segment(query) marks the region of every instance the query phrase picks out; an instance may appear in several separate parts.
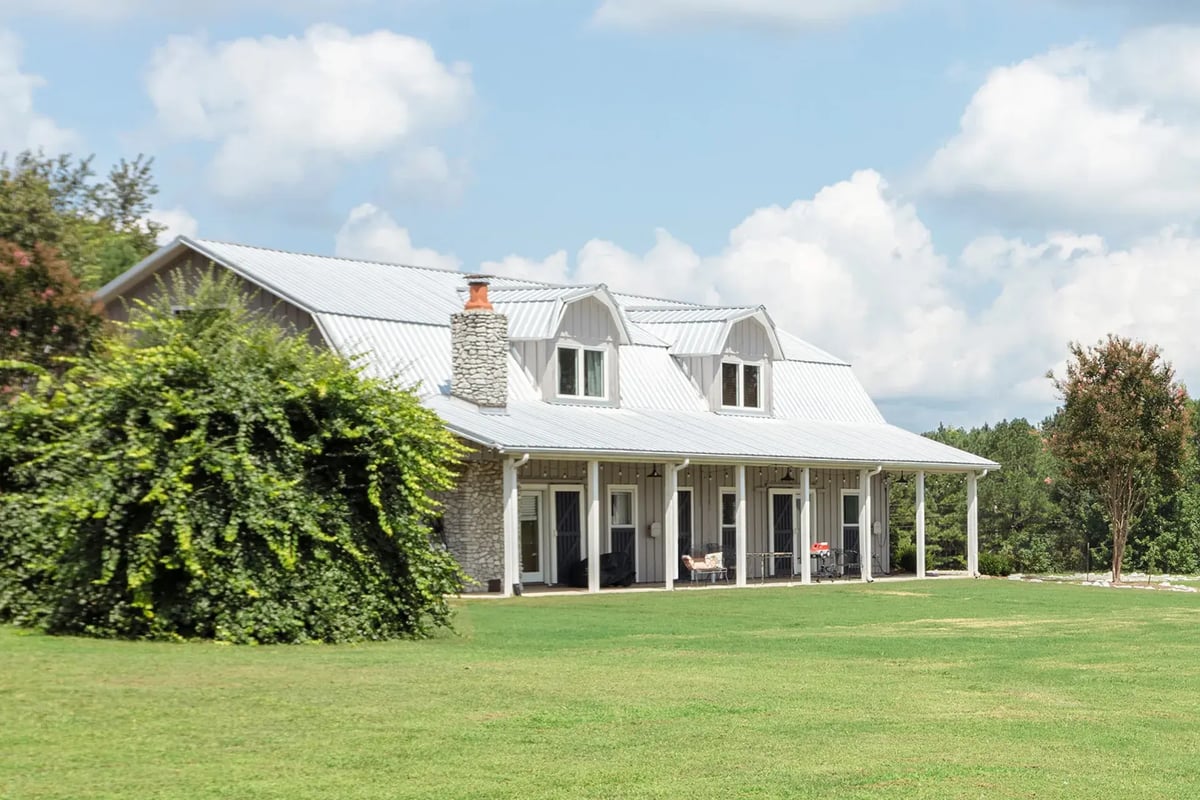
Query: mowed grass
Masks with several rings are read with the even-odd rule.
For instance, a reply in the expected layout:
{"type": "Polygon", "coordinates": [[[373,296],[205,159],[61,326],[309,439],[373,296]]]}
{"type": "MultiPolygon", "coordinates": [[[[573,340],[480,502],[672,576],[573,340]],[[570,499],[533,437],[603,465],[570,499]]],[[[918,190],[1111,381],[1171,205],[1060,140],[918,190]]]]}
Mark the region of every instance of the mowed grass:
{"type": "Polygon", "coordinates": [[[0,627],[0,796],[7,798],[357,798],[1172,797],[1200,797],[1200,599],[1198,595],[1000,581],[933,580],[923,582],[462,602],[455,634],[420,643],[258,648],[114,642],[38,636],[0,627]]]}

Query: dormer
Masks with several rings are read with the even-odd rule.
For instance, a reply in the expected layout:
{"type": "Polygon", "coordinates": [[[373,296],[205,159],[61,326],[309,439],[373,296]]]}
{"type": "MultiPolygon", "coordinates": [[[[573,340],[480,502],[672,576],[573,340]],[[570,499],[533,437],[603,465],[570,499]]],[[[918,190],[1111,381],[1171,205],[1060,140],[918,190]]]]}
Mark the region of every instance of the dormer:
{"type": "Polygon", "coordinates": [[[783,357],[783,350],[773,322],[763,307],[720,307],[675,306],[628,308],[627,313],[632,321],[669,344],[671,354],[677,358],[700,393],[707,399],[710,410],[718,413],[764,415],[772,415],[772,362],[783,357]]]}
{"type": "Polygon", "coordinates": [[[539,388],[544,401],[556,403],[615,407],[619,405],[619,346],[631,343],[630,333],[617,303],[605,285],[578,287],[497,288],[492,291],[491,298],[497,310],[507,314],[509,321],[509,335],[512,351],[530,383],[539,388]]]}

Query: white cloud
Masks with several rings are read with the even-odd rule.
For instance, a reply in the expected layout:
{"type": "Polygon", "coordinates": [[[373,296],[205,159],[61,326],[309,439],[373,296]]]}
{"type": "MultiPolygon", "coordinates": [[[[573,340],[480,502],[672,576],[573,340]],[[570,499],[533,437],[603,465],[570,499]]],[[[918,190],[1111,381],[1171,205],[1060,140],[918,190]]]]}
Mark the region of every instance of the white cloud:
{"type": "Polygon", "coordinates": [[[773,207],[756,210],[732,231],[728,246],[718,254],[702,258],[691,247],[659,229],[654,246],[644,255],[635,255],[608,241],[592,240],[580,250],[571,266],[562,252],[540,262],[516,257],[481,265],[482,271],[559,283],[605,283],[617,291],[715,304],[766,305],[779,326],[853,361],[870,389],[883,395],[917,393],[934,384],[946,392],[962,392],[987,369],[985,364],[965,363],[956,348],[969,321],[945,288],[948,268],[945,259],[934,250],[931,235],[911,205],[895,200],[880,174],[866,171],[785,208],[773,207]]]}
{"type": "Polygon", "coordinates": [[[557,283],[606,283],[614,290],[714,303],[766,305],[779,326],[851,361],[872,395],[916,426],[936,425],[936,413],[973,424],[1003,416],[1025,415],[1036,419],[1054,407],[1053,388],[1044,373],[1062,369],[1069,341],[1095,342],[1111,331],[1158,343],[1183,377],[1200,384],[1200,350],[1195,347],[1194,309],[1200,306],[1200,234],[1186,228],[1170,228],[1115,249],[1101,235],[1060,232],[1034,242],[995,236],[977,238],[956,258],[943,257],[913,205],[895,196],[881,175],[866,170],[789,206],[757,209],[731,232],[728,246],[706,258],[661,230],[652,249],[641,256],[599,239],[587,243],[572,260],[562,251],[539,261],[515,256],[481,265],[483,271],[557,283]]]}
{"type": "MultiPolygon", "coordinates": [[[[430,148],[429,138],[462,121],[470,108],[474,90],[467,65],[441,63],[428,42],[384,30],[357,36],[333,25],[315,25],[300,37],[244,38],[212,45],[202,36],[174,36],[155,52],[146,79],[162,130],[177,139],[215,142],[216,149],[211,168],[214,189],[231,197],[256,197],[284,190],[312,191],[329,185],[344,168],[389,160],[402,164],[430,148]]],[[[427,181],[432,175],[427,168],[421,177],[427,181]]]]}
{"type": "Polygon", "coordinates": [[[434,249],[414,247],[409,231],[396,223],[388,213],[369,203],[365,203],[354,208],[336,235],[335,252],[339,257],[373,260],[446,269],[457,269],[460,263],[453,255],[439,253],[434,249]]]}
{"type": "Polygon", "coordinates": [[[1044,224],[1049,220],[1072,222],[1125,219],[1159,222],[1200,214],[1200,67],[1200,28],[1154,28],[1136,32],[1111,50],[1083,44],[1061,49],[992,72],[967,106],[959,132],[934,155],[924,174],[924,187],[941,195],[983,198],[991,203],[991,210],[1044,224]]]}
{"type": "Polygon", "coordinates": [[[50,118],[36,111],[34,105],[34,92],[45,83],[41,77],[21,71],[22,43],[14,34],[0,29],[0,152],[13,152],[28,149],[42,149],[51,154],[67,151],[78,140],[74,132],[60,127],[50,118]]]}
{"type": "Polygon", "coordinates": [[[198,222],[189,212],[179,206],[169,209],[153,209],[146,215],[149,221],[165,226],[159,233],[157,237],[157,244],[162,245],[167,244],[178,236],[196,237],[198,230],[198,222]]]}
{"type": "Polygon", "coordinates": [[[594,20],[600,24],[644,30],[727,25],[796,29],[833,24],[857,17],[881,12],[901,5],[904,0],[604,0],[595,13],[594,20]]]}

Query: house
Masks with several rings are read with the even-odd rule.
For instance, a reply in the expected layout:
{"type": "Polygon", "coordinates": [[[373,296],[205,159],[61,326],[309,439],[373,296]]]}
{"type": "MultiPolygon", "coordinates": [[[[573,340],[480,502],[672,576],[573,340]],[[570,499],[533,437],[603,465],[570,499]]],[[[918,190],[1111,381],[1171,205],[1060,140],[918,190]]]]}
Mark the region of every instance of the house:
{"type": "MultiPolygon", "coordinates": [[[[924,544],[924,474],[961,473],[967,480],[968,571],[978,573],[977,479],[1000,465],[887,424],[846,362],[778,328],[765,308],[708,306],[615,292],[603,285],[564,286],[449,271],[310,255],[180,237],[99,290],[110,317],[122,319],[126,301],[151,297],[169,274],[191,275],[215,265],[238,276],[255,305],[287,328],[345,355],[362,355],[367,373],[410,383],[450,430],[473,447],[455,492],[446,497],[443,525],[446,544],[479,587],[510,593],[520,584],[563,584],[586,558],[588,590],[600,588],[600,553],[621,551],[632,557],[637,581],[665,584],[688,578],[681,555],[720,550],[737,583],[783,575],[812,580],[811,543],[823,542],[842,555],[837,570],[851,569],[866,579],[889,569],[888,474],[903,472],[918,475],[917,537],[924,544]]],[[[924,576],[924,546],[919,546],[918,575],[924,576]]]]}

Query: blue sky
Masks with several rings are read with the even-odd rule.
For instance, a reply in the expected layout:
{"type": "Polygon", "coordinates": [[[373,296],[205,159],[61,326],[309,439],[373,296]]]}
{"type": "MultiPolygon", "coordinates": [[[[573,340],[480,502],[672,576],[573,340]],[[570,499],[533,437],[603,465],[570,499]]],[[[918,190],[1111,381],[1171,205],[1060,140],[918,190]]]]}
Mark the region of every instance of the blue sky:
{"type": "Polygon", "coordinates": [[[1045,370],[1060,369],[1068,340],[1094,341],[1110,330],[1159,342],[1185,379],[1200,373],[1189,311],[1200,299],[1195,222],[1200,203],[1200,16],[1179,0],[980,1],[956,0],[404,0],[211,2],[202,11],[176,0],[0,0],[0,150],[32,146],[97,154],[100,163],[146,151],[157,158],[160,218],[178,231],[260,245],[589,282],[714,302],[766,304],[779,324],[852,361],[891,420],[915,429],[1046,414],[1054,405],[1045,370]]]}

